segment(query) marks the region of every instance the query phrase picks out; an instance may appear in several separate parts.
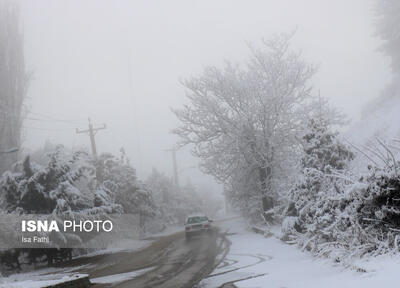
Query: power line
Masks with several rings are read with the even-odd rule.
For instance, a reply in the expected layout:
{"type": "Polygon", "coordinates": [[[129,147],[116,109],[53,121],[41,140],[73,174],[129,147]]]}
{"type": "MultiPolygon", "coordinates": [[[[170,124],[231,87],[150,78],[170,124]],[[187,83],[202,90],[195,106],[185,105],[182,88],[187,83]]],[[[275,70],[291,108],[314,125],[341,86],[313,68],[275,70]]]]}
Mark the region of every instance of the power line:
{"type": "Polygon", "coordinates": [[[39,130],[46,131],[57,132],[61,132],[72,131],[69,129],[50,129],[38,127],[34,127],[28,126],[22,125],[24,126],[20,126],[25,129],[39,130]]]}
{"type": "MultiPolygon", "coordinates": [[[[57,117],[55,117],[48,115],[31,111],[27,113],[40,116],[45,117],[52,121],[58,122],[62,122],[75,123],[86,124],[86,122],[84,121],[68,119],[61,119],[57,117]]],[[[48,119],[43,119],[46,120],[48,119]]]]}
{"type": "MultiPolygon", "coordinates": [[[[52,122],[49,120],[41,119],[37,118],[21,116],[14,115],[6,111],[0,109],[0,112],[7,115],[7,116],[12,117],[18,119],[28,120],[35,121],[45,121],[52,122]]],[[[29,129],[46,131],[59,132],[69,131],[71,130],[65,129],[51,129],[40,127],[35,127],[23,125],[21,125],[21,128],[25,129],[29,129]]],[[[1,121],[4,122],[4,120],[1,121]]],[[[7,121],[6,122],[7,124],[7,121]]]]}
{"type": "Polygon", "coordinates": [[[57,122],[68,123],[72,125],[81,124],[85,123],[82,121],[74,120],[70,120],[55,118],[51,116],[39,113],[33,112],[28,112],[28,114],[32,114],[48,118],[49,119],[44,119],[36,117],[22,116],[13,114],[7,111],[0,109],[0,112],[7,115],[7,116],[19,119],[35,121],[49,122],[54,123],[52,122],[57,122]]]}
{"type": "Polygon", "coordinates": [[[65,120],[55,120],[43,119],[31,117],[21,117],[22,119],[34,121],[48,122],[55,123],[53,122],[58,122],[67,123],[72,125],[76,125],[76,123],[71,121],[65,120]]]}

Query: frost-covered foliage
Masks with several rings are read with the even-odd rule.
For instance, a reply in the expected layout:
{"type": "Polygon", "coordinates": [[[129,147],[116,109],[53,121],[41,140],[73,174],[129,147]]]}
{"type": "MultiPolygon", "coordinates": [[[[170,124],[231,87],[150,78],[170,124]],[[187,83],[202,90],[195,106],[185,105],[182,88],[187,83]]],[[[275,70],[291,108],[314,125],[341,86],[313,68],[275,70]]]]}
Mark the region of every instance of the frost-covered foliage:
{"type": "Polygon", "coordinates": [[[384,143],[380,142],[381,146],[388,153],[384,163],[383,167],[378,167],[371,165],[369,168],[369,173],[360,180],[363,183],[365,183],[365,188],[357,190],[356,199],[358,201],[356,209],[360,226],[365,230],[367,239],[370,240],[371,249],[376,253],[383,253],[392,250],[399,251],[400,239],[400,184],[399,163],[392,152],[384,143]]]}
{"type": "Polygon", "coordinates": [[[343,144],[337,139],[338,133],[329,132],[329,124],[323,119],[311,119],[308,125],[308,130],[303,137],[303,143],[304,155],[301,162],[303,169],[315,169],[324,173],[330,174],[336,171],[341,171],[345,169],[350,161],[354,158],[354,154],[343,144]]]}
{"type": "MultiPolygon", "coordinates": [[[[243,167],[243,169],[238,171],[234,175],[229,182],[224,185],[224,192],[231,208],[239,211],[244,217],[252,222],[259,222],[263,220],[261,216],[263,213],[262,200],[262,196],[260,193],[260,189],[258,180],[258,175],[251,168],[243,167]]],[[[274,195],[275,200],[277,195],[274,195]]]]}
{"type": "MultiPolygon", "coordinates": [[[[122,212],[122,207],[115,203],[112,188],[105,182],[98,186],[94,185],[95,171],[91,158],[87,153],[78,151],[73,153],[68,151],[61,146],[56,146],[53,151],[49,152],[47,163],[43,165],[31,162],[29,155],[21,162],[15,164],[12,171],[7,171],[0,177],[0,207],[1,213],[14,213],[19,215],[30,214],[41,214],[40,218],[47,217],[43,215],[50,215],[59,222],[66,215],[73,217],[84,215],[87,219],[101,217],[105,214],[122,212]]],[[[71,249],[58,250],[52,249],[12,249],[19,256],[13,258],[15,262],[7,263],[12,266],[20,267],[18,257],[25,257],[30,262],[45,258],[51,264],[56,254],[61,258],[60,251],[66,251],[61,257],[71,257],[71,249]]],[[[73,246],[88,240],[92,237],[89,233],[85,236],[71,233],[52,232],[53,242],[65,246],[73,246]]],[[[2,251],[0,256],[9,255],[12,251],[2,251]]],[[[48,236],[42,231],[41,236],[48,236]]]]}
{"type": "Polygon", "coordinates": [[[105,193],[103,194],[102,198],[98,198],[97,201],[112,200],[119,204],[123,207],[125,213],[139,213],[143,216],[154,217],[157,212],[157,208],[154,202],[151,194],[137,178],[135,169],[130,165],[123,149],[119,158],[109,153],[101,154],[96,161],[97,181],[103,185],[105,193]]]}
{"type": "MultiPolygon", "coordinates": [[[[355,179],[346,172],[346,164],[353,157],[351,152],[346,149],[336,149],[336,151],[342,151],[339,158],[334,157],[339,165],[330,165],[324,174],[320,161],[302,162],[311,164],[320,169],[313,169],[314,173],[308,173],[309,169],[303,169],[303,178],[292,192],[292,201],[287,210],[287,217],[283,220],[282,231],[284,240],[297,242],[300,246],[318,255],[325,255],[333,258],[337,261],[342,261],[354,256],[375,255],[391,252],[399,252],[400,238],[400,186],[399,163],[387,145],[379,140],[381,149],[372,150],[383,162],[382,166],[372,165],[368,166],[368,172],[359,179],[355,179]]],[[[320,155],[330,155],[326,152],[320,155]]],[[[330,148],[335,151],[334,147],[330,148]]]]}
{"type": "Polygon", "coordinates": [[[322,119],[311,119],[308,125],[308,129],[303,137],[303,156],[301,160],[301,178],[292,191],[291,190],[290,196],[294,206],[287,212],[291,214],[295,213],[299,215],[301,220],[307,223],[307,217],[314,217],[314,212],[309,211],[309,209],[315,209],[314,203],[320,196],[324,197],[331,189],[335,193],[342,193],[341,181],[333,174],[339,174],[343,173],[349,162],[354,158],[354,154],[343,144],[337,138],[337,133],[333,133],[329,131],[328,123],[322,119]]]}
{"type": "Polygon", "coordinates": [[[359,257],[367,254],[376,255],[391,252],[399,252],[400,240],[399,236],[400,228],[399,214],[400,208],[398,201],[400,193],[399,186],[400,180],[398,175],[394,172],[393,167],[379,168],[371,167],[369,173],[358,182],[347,185],[343,194],[328,194],[325,198],[320,200],[314,223],[309,226],[306,232],[296,229],[297,219],[288,225],[296,237],[297,242],[303,247],[319,255],[325,255],[333,258],[338,262],[354,256],[359,257]]]}
{"type": "Polygon", "coordinates": [[[30,214],[62,214],[78,212],[90,214],[104,212],[115,212],[122,209],[110,199],[102,196],[110,192],[105,184],[98,187],[93,187],[94,168],[88,155],[83,152],[68,153],[62,146],[57,146],[55,150],[48,154],[48,161],[46,165],[42,166],[31,162],[28,155],[22,163],[16,163],[13,172],[9,171],[5,172],[0,180],[0,204],[2,209],[7,213],[30,214]],[[102,202],[94,200],[103,197],[102,202]]]}
{"type": "Polygon", "coordinates": [[[255,202],[245,210],[260,211],[267,211],[275,205],[276,197],[281,191],[278,179],[290,169],[297,143],[296,138],[298,132],[304,124],[308,110],[306,109],[312,100],[310,81],[315,71],[314,67],[303,60],[300,54],[290,48],[292,34],[282,34],[263,41],[260,48],[251,48],[250,55],[244,66],[228,63],[221,69],[209,66],[202,75],[184,82],[190,104],[174,111],[181,123],[175,132],[181,139],[183,144],[194,144],[193,153],[202,160],[201,169],[226,185],[227,196],[232,195],[232,200],[250,198],[255,202]],[[250,178],[255,182],[247,182],[252,186],[244,187],[237,179],[250,178]]]}
{"type": "Polygon", "coordinates": [[[290,201],[286,211],[287,218],[283,221],[283,230],[287,238],[293,237],[303,245],[310,249],[312,249],[322,243],[329,242],[335,239],[334,231],[331,231],[333,224],[339,216],[337,214],[343,204],[341,201],[345,192],[346,181],[344,175],[350,161],[354,158],[354,154],[343,144],[337,138],[337,133],[330,132],[328,123],[322,119],[314,119],[309,122],[308,129],[303,138],[303,156],[301,160],[301,175],[300,179],[290,193],[290,201]]]}

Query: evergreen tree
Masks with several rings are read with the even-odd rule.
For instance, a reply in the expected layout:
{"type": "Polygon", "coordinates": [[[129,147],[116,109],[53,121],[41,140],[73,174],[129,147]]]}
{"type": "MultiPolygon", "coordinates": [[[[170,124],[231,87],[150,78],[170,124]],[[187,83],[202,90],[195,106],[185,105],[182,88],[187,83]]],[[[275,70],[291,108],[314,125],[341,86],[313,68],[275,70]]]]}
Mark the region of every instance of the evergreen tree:
{"type": "Polygon", "coordinates": [[[301,161],[301,178],[292,190],[290,194],[291,202],[287,210],[286,215],[294,217],[286,220],[284,227],[286,233],[298,232],[308,234],[306,238],[314,238],[317,242],[325,237],[326,228],[335,221],[336,213],[336,209],[339,202],[330,200],[341,198],[343,193],[345,181],[336,177],[335,174],[340,174],[344,173],[350,161],[354,158],[354,154],[342,143],[337,138],[338,134],[330,131],[328,123],[322,119],[314,119],[309,122],[307,131],[303,137],[303,144],[304,154],[301,161]]]}

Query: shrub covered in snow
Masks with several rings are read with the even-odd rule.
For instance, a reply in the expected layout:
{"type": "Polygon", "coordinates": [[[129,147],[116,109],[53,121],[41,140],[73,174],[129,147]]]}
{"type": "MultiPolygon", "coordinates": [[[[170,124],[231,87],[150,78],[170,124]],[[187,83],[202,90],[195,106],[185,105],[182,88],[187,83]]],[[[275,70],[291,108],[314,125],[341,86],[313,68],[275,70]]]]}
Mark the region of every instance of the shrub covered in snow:
{"type": "Polygon", "coordinates": [[[97,182],[100,183],[103,188],[104,193],[97,198],[99,202],[104,201],[108,202],[113,201],[123,207],[124,213],[139,214],[149,217],[154,217],[157,213],[157,208],[151,194],[137,178],[135,169],[130,165],[123,149],[120,158],[108,153],[100,155],[95,163],[97,178],[97,182]]]}
{"type": "Polygon", "coordinates": [[[0,203],[2,210],[8,213],[29,214],[55,214],[82,213],[93,214],[92,208],[97,207],[102,207],[102,210],[96,209],[97,213],[102,212],[109,212],[121,210],[120,206],[115,204],[111,198],[102,198],[103,202],[100,204],[94,200],[102,197],[108,191],[105,183],[96,187],[92,185],[95,169],[91,164],[91,159],[86,153],[82,152],[67,153],[62,146],[58,146],[55,150],[48,154],[49,159],[47,164],[43,166],[31,162],[28,155],[21,164],[15,164],[14,172],[8,171],[4,173],[0,180],[0,203]]]}
{"type": "Polygon", "coordinates": [[[399,251],[400,237],[400,176],[397,169],[398,163],[394,162],[393,164],[382,168],[374,167],[370,167],[370,174],[362,180],[367,184],[366,188],[358,191],[357,196],[358,204],[356,209],[360,225],[366,232],[373,245],[373,249],[378,253],[386,252],[393,249],[399,251]]]}
{"type": "Polygon", "coordinates": [[[303,137],[303,143],[304,155],[301,160],[301,178],[290,194],[291,200],[294,205],[289,207],[294,211],[287,211],[299,217],[300,229],[303,230],[308,223],[315,223],[315,217],[320,211],[322,207],[318,204],[320,200],[330,196],[343,193],[343,180],[336,176],[344,172],[347,165],[354,157],[353,153],[337,139],[337,134],[329,131],[328,125],[323,119],[309,121],[308,130],[303,137]]]}
{"type": "MultiPolygon", "coordinates": [[[[71,152],[61,146],[56,146],[47,153],[47,163],[42,159],[41,164],[31,162],[29,155],[21,163],[16,163],[11,171],[6,171],[0,178],[0,207],[1,213],[30,214],[50,214],[58,220],[67,215],[74,217],[84,216],[87,220],[104,218],[108,214],[114,213],[121,214],[125,208],[127,213],[135,213],[138,208],[145,210],[148,215],[156,208],[149,192],[145,190],[136,177],[134,169],[124,160],[108,154],[102,155],[95,161],[86,153],[81,151],[71,152]]],[[[71,247],[77,243],[90,240],[93,235],[86,234],[58,233],[53,233],[53,241],[61,241],[62,245],[71,247]]],[[[54,250],[48,249],[24,249],[18,251],[30,259],[43,259],[42,256],[47,255],[47,260],[51,260],[54,250]]]]}
{"type": "Polygon", "coordinates": [[[337,139],[337,133],[330,132],[328,124],[322,119],[309,121],[308,129],[303,138],[304,157],[301,160],[301,176],[299,181],[290,192],[290,201],[285,213],[289,217],[284,220],[283,231],[285,240],[294,239],[305,248],[319,253],[320,245],[336,241],[338,236],[335,229],[340,226],[337,221],[341,221],[342,209],[346,207],[344,200],[347,182],[342,175],[346,173],[346,169],[349,162],[353,159],[354,155],[349,149],[337,139]]]}
{"type": "MultiPolygon", "coordinates": [[[[340,261],[350,257],[367,255],[375,255],[392,252],[399,252],[400,236],[400,183],[399,164],[388,147],[378,140],[387,156],[381,151],[374,151],[378,156],[384,160],[383,166],[369,165],[368,173],[357,179],[351,176],[346,176],[346,166],[344,160],[349,161],[352,157],[352,152],[337,148],[331,147],[331,151],[340,151],[342,160],[335,156],[335,163],[341,163],[340,166],[330,165],[329,170],[319,161],[303,161],[303,163],[312,163],[312,168],[303,166],[303,178],[291,193],[293,202],[288,207],[286,211],[288,215],[283,222],[282,228],[283,240],[296,242],[304,249],[309,250],[318,255],[325,255],[340,261]]],[[[306,153],[304,158],[307,158],[315,153],[306,153]]],[[[324,144],[334,143],[329,141],[324,144]]],[[[333,163],[328,161],[324,163],[333,163]]]]}

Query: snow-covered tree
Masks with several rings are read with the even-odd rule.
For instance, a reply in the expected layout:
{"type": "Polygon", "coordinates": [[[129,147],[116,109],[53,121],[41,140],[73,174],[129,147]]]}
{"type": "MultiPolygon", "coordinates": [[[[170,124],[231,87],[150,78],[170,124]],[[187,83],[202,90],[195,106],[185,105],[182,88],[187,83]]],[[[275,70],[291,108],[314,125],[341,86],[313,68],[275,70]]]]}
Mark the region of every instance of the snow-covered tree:
{"type": "MultiPolygon", "coordinates": [[[[13,171],[6,171],[0,179],[0,204],[1,212],[21,215],[28,214],[42,214],[36,217],[46,218],[46,215],[51,215],[52,220],[61,221],[64,216],[78,217],[84,214],[86,219],[101,217],[109,213],[118,213],[122,212],[122,207],[114,202],[107,194],[109,187],[104,183],[98,187],[92,186],[95,170],[87,153],[81,152],[70,153],[61,146],[57,146],[54,151],[49,153],[47,164],[43,165],[32,163],[28,155],[23,162],[15,164],[13,171]]],[[[73,246],[88,240],[94,235],[80,235],[72,233],[64,233],[52,232],[52,241],[62,246],[73,246]]],[[[47,255],[47,259],[51,264],[55,251],[54,249],[23,249],[18,252],[23,252],[30,260],[47,255]]],[[[71,249],[67,250],[66,257],[70,256],[71,249]]],[[[42,236],[46,236],[44,232],[42,236]]]]}
{"type": "Polygon", "coordinates": [[[173,110],[182,124],[174,131],[181,139],[181,144],[194,144],[194,154],[202,160],[201,169],[225,184],[231,183],[244,166],[256,176],[260,199],[259,206],[264,212],[273,206],[275,189],[274,180],[287,166],[285,160],[291,157],[295,150],[292,146],[297,145],[296,134],[305,119],[305,108],[311,101],[311,87],[309,82],[315,71],[314,67],[305,62],[300,54],[290,49],[291,35],[283,34],[264,41],[261,48],[251,48],[251,55],[244,68],[230,63],[226,64],[223,69],[208,67],[201,76],[187,80],[183,83],[187,91],[187,96],[190,102],[181,109],[173,110]]]}
{"type": "Polygon", "coordinates": [[[82,175],[81,167],[74,166],[74,164],[81,157],[78,152],[69,159],[65,159],[61,147],[58,147],[53,153],[49,155],[49,160],[47,165],[43,167],[31,163],[29,155],[23,162],[16,167],[17,172],[7,172],[2,176],[0,188],[1,188],[1,202],[3,209],[9,213],[30,214],[49,214],[61,209],[76,209],[75,205],[79,205],[75,201],[79,193],[73,185],[82,175]]]}
{"type": "Polygon", "coordinates": [[[377,0],[376,13],[378,18],[377,25],[377,34],[383,41],[381,48],[391,59],[392,67],[395,72],[400,72],[400,2],[396,0],[377,0]]]}
{"type": "Polygon", "coordinates": [[[108,193],[103,193],[103,197],[98,199],[98,201],[102,201],[107,198],[119,204],[123,207],[125,213],[140,213],[141,215],[154,216],[156,212],[157,208],[154,202],[151,194],[137,178],[135,169],[130,165],[123,150],[119,158],[109,153],[101,154],[96,161],[97,181],[102,184],[103,190],[108,193]]]}
{"type": "MultiPolygon", "coordinates": [[[[345,181],[339,176],[345,173],[349,163],[354,157],[354,153],[338,139],[338,134],[330,131],[329,123],[322,118],[309,120],[308,128],[303,137],[303,156],[301,160],[301,175],[300,179],[290,193],[290,201],[286,213],[287,217],[296,217],[287,219],[283,229],[288,229],[287,224],[287,220],[299,232],[308,234],[306,238],[316,237],[313,239],[318,242],[320,240],[317,236],[326,237],[324,229],[334,221],[337,207],[330,199],[341,198],[345,189],[345,181]]],[[[294,231],[283,231],[286,233],[290,233],[294,231]]]]}
{"type": "Polygon", "coordinates": [[[244,216],[248,219],[255,222],[259,222],[261,220],[260,216],[263,212],[261,203],[262,203],[262,196],[260,193],[258,175],[251,168],[243,167],[243,169],[236,171],[233,177],[231,177],[230,181],[224,185],[224,193],[231,207],[238,210],[244,216]]]}
{"type": "Polygon", "coordinates": [[[95,176],[95,168],[92,164],[91,158],[87,153],[78,151],[79,152],[70,153],[61,146],[57,146],[55,150],[48,154],[48,161],[46,165],[42,166],[31,162],[28,155],[22,163],[16,163],[14,172],[9,171],[5,172],[0,180],[0,192],[1,206],[7,213],[30,214],[62,214],[78,212],[81,213],[101,213],[103,208],[105,212],[115,211],[116,212],[121,210],[120,206],[115,204],[113,188],[109,183],[103,183],[97,187],[93,186],[93,179],[95,176]],[[110,196],[105,197],[106,193],[110,196]],[[93,210],[94,206],[98,208],[93,210]]]}

